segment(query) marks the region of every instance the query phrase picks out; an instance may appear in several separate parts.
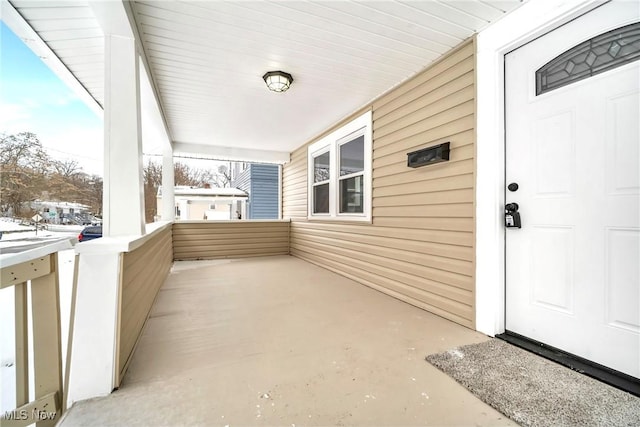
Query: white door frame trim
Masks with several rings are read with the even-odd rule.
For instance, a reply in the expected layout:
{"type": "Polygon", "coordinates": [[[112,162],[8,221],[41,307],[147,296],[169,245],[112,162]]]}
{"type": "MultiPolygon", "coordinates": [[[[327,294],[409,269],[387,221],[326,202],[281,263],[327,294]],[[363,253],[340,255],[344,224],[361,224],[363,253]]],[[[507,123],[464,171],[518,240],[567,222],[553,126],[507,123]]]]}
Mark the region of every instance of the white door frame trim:
{"type": "Polygon", "coordinates": [[[476,330],[491,336],[505,332],[505,236],[503,222],[505,162],[504,55],[606,2],[601,0],[565,0],[552,2],[531,0],[477,35],[476,80],[477,119],[476,172],[476,330]]]}

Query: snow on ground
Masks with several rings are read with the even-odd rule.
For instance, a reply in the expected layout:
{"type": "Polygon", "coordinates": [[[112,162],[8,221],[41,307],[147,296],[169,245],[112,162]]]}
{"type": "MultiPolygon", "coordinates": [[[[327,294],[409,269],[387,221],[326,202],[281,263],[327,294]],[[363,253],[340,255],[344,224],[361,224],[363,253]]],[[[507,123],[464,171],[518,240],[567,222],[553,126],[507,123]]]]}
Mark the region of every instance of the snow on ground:
{"type": "Polygon", "coordinates": [[[47,237],[51,238],[70,237],[77,237],[84,227],[79,225],[67,225],[43,224],[41,228],[36,231],[35,226],[31,225],[22,225],[18,222],[13,221],[11,218],[0,218],[0,252],[3,248],[13,246],[7,242],[27,239],[31,239],[36,237],[41,238],[47,237]]]}
{"type": "MultiPolygon", "coordinates": [[[[22,225],[18,222],[15,222],[7,218],[0,218],[0,230],[3,234],[2,240],[24,237],[24,233],[35,232],[35,226],[31,225],[22,225]]],[[[38,234],[52,232],[76,232],[78,233],[86,226],[74,225],[42,224],[38,231],[38,234]]]]}
{"type": "MultiPolygon", "coordinates": [[[[14,291],[13,286],[0,290],[0,382],[1,386],[0,405],[0,414],[15,408],[15,360],[14,291]]],[[[79,226],[58,226],[62,231],[38,230],[37,235],[33,227],[26,227],[0,220],[0,231],[5,230],[0,241],[0,253],[3,249],[31,243],[41,242],[51,239],[59,239],[65,237],[76,237],[83,227],[79,226]],[[10,226],[23,227],[30,231],[14,232],[6,232],[10,226]]],[[[63,362],[63,371],[65,367],[67,348],[72,286],[75,257],[75,251],[72,249],[59,252],[58,262],[59,278],[61,325],[61,338],[63,362]]],[[[29,328],[30,339],[29,343],[30,377],[30,399],[34,400],[33,369],[33,350],[31,323],[29,328]]],[[[31,321],[31,315],[29,311],[29,324],[31,321]]],[[[0,266],[3,258],[0,254],[0,266]]]]}
{"type": "Polygon", "coordinates": [[[76,225],[48,225],[48,229],[40,229],[36,231],[33,226],[25,226],[17,224],[7,223],[0,220],[0,232],[2,235],[0,241],[0,254],[5,248],[9,248],[13,246],[23,245],[29,242],[36,242],[36,239],[57,239],[67,237],[77,237],[84,227],[76,225]],[[20,227],[7,230],[1,229],[7,225],[10,227],[20,227]]]}
{"type": "Polygon", "coordinates": [[[24,226],[10,218],[6,218],[2,217],[4,218],[0,218],[0,232],[18,232],[23,231],[34,230],[34,226],[24,226]]]}

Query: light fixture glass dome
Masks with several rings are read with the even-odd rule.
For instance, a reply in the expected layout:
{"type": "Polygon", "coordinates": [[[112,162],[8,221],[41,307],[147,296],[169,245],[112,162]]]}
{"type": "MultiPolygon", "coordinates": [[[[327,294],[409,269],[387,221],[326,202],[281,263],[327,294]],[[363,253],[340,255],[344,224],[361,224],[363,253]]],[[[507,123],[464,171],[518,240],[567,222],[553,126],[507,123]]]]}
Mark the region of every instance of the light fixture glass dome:
{"type": "Polygon", "coordinates": [[[276,92],[283,92],[289,89],[290,86],[293,81],[293,77],[289,74],[285,72],[281,71],[271,71],[266,73],[263,77],[263,79],[270,90],[276,92]]]}

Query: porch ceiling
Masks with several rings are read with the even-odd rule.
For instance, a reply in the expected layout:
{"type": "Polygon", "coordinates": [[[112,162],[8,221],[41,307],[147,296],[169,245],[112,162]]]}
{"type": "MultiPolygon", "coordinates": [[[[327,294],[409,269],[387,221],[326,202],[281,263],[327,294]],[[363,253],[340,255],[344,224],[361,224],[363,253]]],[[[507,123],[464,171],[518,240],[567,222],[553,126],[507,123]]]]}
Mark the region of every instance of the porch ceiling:
{"type": "MultiPolygon", "coordinates": [[[[521,4],[521,0],[397,1],[360,2],[339,0],[330,2],[320,1],[133,1],[129,11],[135,22],[171,140],[177,143],[290,152],[383,93],[420,71],[449,50],[521,4]],[[288,92],[279,94],[268,91],[261,77],[269,70],[283,70],[293,75],[294,82],[288,92]]],[[[11,0],[12,5],[99,104],[103,104],[104,51],[99,17],[91,2],[11,0]]]]}

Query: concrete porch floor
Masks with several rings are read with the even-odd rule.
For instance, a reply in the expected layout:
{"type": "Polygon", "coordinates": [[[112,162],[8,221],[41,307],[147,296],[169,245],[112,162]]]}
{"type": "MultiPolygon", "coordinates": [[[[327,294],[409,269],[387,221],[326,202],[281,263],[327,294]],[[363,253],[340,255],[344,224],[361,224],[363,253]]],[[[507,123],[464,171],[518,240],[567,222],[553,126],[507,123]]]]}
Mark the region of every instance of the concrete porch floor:
{"type": "Polygon", "coordinates": [[[176,262],[168,279],[160,291],[121,388],[108,396],[76,403],[63,421],[63,427],[80,426],[275,425],[280,426],[329,425],[517,425],[476,398],[457,383],[424,360],[425,355],[484,340],[485,336],[371,289],[322,268],[290,256],[215,261],[176,262]]]}

